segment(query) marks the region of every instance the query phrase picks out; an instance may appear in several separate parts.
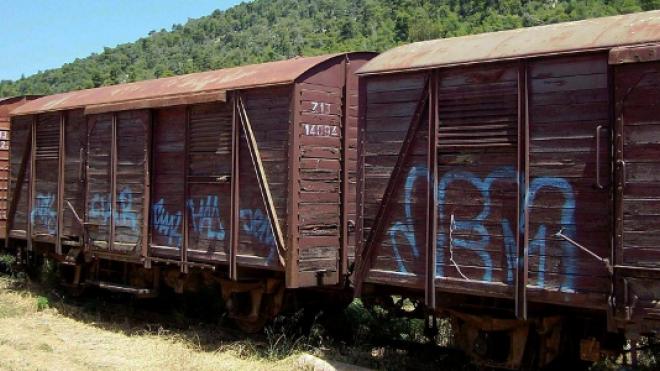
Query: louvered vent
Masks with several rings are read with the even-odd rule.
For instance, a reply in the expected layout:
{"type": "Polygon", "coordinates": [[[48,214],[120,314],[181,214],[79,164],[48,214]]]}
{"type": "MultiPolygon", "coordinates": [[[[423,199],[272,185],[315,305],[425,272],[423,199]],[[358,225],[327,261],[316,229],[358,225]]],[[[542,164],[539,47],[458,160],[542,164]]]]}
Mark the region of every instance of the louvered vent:
{"type": "Polygon", "coordinates": [[[231,131],[232,115],[230,105],[218,105],[214,107],[206,106],[195,107],[191,112],[190,125],[190,152],[210,152],[219,155],[231,155],[231,131]]]}
{"type": "Polygon", "coordinates": [[[451,77],[441,81],[439,89],[439,144],[438,148],[440,152],[453,152],[458,149],[481,149],[491,147],[512,147],[516,145],[517,139],[517,79],[508,79],[504,76],[468,76],[468,78],[459,78],[451,77]]]}
{"type": "Polygon", "coordinates": [[[36,155],[37,159],[58,159],[59,135],[59,121],[60,119],[59,114],[49,114],[38,116],[36,131],[36,155]]]}

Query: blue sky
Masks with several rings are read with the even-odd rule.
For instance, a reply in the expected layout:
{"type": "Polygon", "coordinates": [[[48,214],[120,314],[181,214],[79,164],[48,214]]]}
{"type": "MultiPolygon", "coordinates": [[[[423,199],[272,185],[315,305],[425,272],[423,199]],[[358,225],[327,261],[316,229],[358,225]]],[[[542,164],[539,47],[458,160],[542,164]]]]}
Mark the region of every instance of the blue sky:
{"type": "Polygon", "coordinates": [[[150,30],[170,29],[173,24],[183,24],[190,18],[197,18],[211,13],[216,9],[224,10],[243,1],[237,0],[51,0],[0,0],[1,17],[0,48],[0,79],[18,79],[22,74],[28,76],[39,71],[58,67],[77,58],[82,58],[94,52],[101,52],[105,46],[112,47],[122,43],[130,42],[147,35],[150,30]]]}

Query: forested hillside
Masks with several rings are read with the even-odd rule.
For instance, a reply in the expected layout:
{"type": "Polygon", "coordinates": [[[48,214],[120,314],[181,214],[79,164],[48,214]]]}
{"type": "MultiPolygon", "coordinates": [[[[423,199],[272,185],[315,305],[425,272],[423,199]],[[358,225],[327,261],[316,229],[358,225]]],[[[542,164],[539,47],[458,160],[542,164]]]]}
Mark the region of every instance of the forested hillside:
{"type": "Polygon", "coordinates": [[[283,59],[299,55],[315,55],[329,52],[353,50],[368,50],[381,51],[398,44],[422,40],[523,27],[660,8],[660,0],[353,0],[255,0],[197,19],[191,20],[184,25],[173,25],[170,30],[153,31],[135,42],[104,49],[102,53],[76,60],[59,68],[41,72],[18,81],[0,81],[0,96],[27,94],[45,94],[187,73],[251,63],[283,59]]]}

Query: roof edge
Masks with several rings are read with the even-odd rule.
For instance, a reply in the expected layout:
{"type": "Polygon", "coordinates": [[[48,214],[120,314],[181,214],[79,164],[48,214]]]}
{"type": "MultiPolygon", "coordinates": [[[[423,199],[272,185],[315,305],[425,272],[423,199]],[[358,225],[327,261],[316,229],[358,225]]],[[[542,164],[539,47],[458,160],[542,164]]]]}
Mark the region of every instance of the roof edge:
{"type": "Polygon", "coordinates": [[[403,45],[390,49],[374,59],[358,70],[357,74],[362,76],[406,72],[473,64],[516,60],[551,55],[562,55],[605,50],[617,47],[647,44],[660,41],[660,10],[651,11],[557,23],[455,37],[421,41],[403,45]]]}
{"type": "MultiPolygon", "coordinates": [[[[148,101],[174,99],[184,99],[189,96],[193,97],[208,93],[212,94],[221,91],[226,92],[236,90],[241,90],[283,85],[295,83],[300,77],[317,66],[339,57],[363,53],[372,53],[374,52],[342,52],[306,57],[295,57],[290,59],[238,66],[164,78],[147,80],[60,93],[42,97],[19,107],[10,112],[10,116],[22,116],[67,110],[114,105],[120,106],[134,104],[139,105],[144,101],[146,105],[148,101]],[[256,69],[260,66],[277,63],[286,64],[286,62],[294,63],[300,59],[311,61],[308,65],[303,66],[282,80],[265,79],[264,83],[256,83],[229,85],[225,87],[177,92],[170,94],[157,94],[136,98],[128,96],[124,99],[101,99],[97,102],[85,102],[83,99],[92,100],[82,96],[103,93],[107,96],[112,96],[112,91],[123,89],[127,90],[143,88],[148,85],[158,84],[164,86],[181,83],[181,80],[190,79],[218,74],[227,73],[240,74],[241,70],[256,69]],[[76,103],[76,95],[82,97],[83,103],[76,103]],[[71,104],[63,104],[67,100],[72,100],[71,104]]],[[[276,69],[273,73],[277,73],[276,69]]]]}

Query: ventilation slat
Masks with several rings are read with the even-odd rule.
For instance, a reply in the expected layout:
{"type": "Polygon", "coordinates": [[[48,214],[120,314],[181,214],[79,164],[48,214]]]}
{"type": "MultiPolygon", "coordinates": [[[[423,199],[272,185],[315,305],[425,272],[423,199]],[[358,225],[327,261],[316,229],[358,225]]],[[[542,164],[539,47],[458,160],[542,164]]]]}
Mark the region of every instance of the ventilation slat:
{"type": "Polygon", "coordinates": [[[517,87],[515,83],[509,81],[503,82],[496,79],[491,82],[482,82],[475,84],[453,85],[449,79],[440,84],[439,91],[439,106],[438,151],[448,153],[463,149],[474,149],[494,147],[506,147],[515,146],[517,142],[517,87]]]}

